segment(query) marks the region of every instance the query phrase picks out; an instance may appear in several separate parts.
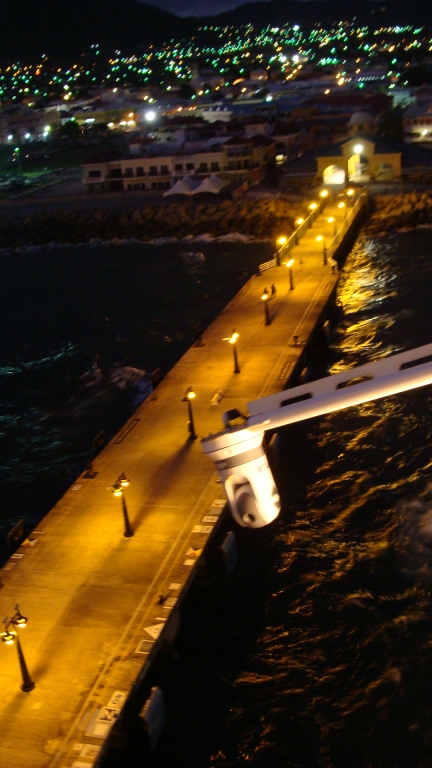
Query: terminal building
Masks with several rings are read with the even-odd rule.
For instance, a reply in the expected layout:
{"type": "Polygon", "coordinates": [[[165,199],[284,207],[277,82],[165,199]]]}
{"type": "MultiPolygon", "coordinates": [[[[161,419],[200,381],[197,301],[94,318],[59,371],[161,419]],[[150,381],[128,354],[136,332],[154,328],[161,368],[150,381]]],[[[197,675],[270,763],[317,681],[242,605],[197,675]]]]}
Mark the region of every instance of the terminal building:
{"type": "Polygon", "coordinates": [[[363,184],[372,181],[394,181],[401,178],[402,164],[402,151],[400,145],[377,136],[377,119],[369,112],[361,111],[354,113],[349,121],[347,134],[345,138],[327,147],[308,153],[288,166],[286,176],[293,179],[302,177],[315,182],[338,186],[347,183],[356,183],[363,184]]]}

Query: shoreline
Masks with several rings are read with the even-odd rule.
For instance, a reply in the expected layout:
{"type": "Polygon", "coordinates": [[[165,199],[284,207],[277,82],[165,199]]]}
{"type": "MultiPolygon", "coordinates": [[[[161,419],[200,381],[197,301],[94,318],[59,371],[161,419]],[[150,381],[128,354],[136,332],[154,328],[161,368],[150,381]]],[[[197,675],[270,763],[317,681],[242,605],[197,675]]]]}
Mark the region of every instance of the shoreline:
{"type": "Polygon", "coordinates": [[[10,219],[4,219],[0,225],[0,249],[44,245],[51,242],[76,245],[93,241],[134,240],[150,243],[167,238],[192,242],[194,238],[204,239],[232,237],[235,232],[237,237],[258,240],[275,240],[282,235],[289,236],[294,230],[294,222],[297,217],[306,213],[306,204],[291,203],[279,198],[258,200],[243,199],[239,201],[229,199],[215,202],[198,202],[174,203],[156,206],[137,206],[127,209],[107,209],[94,207],[91,211],[71,211],[67,206],[56,211],[21,214],[10,219]]]}
{"type": "MultiPolygon", "coordinates": [[[[84,201],[94,207],[80,210],[73,209],[66,201],[54,210],[26,212],[26,204],[23,200],[23,209],[11,218],[5,218],[0,224],[0,255],[35,249],[80,246],[115,246],[138,243],[148,245],[218,243],[274,243],[280,235],[289,236],[294,230],[296,218],[307,211],[306,203],[292,202],[276,197],[259,199],[242,198],[237,200],[171,202],[154,205],[128,200],[129,207],[110,208],[100,207],[92,200],[84,201]]],[[[409,227],[432,224],[432,191],[413,191],[390,195],[377,195],[373,197],[373,212],[366,226],[370,235],[381,235],[409,227]]]]}

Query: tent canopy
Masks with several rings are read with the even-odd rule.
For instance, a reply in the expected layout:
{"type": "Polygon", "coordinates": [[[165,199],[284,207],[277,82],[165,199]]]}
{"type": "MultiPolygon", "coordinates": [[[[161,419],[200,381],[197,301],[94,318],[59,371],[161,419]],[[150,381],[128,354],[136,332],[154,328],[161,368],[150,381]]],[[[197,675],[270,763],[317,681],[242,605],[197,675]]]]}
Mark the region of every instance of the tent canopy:
{"type": "Polygon", "coordinates": [[[179,179],[171,188],[165,191],[163,196],[166,197],[172,195],[185,195],[189,196],[199,183],[186,175],[183,179],[179,179]]]}
{"type": "Polygon", "coordinates": [[[190,190],[193,190],[198,186],[200,182],[196,179],[195,179],[190,176],[186,176],[182,179],[182,183],[188,186],[190,190]]]}
{"type": "Polygon", "coordinates": [[[218,194],[220,191],[228,182],[222,179],[218,176],[214,174],[210,175],[212,176],[205,178],[202,183],[194,189],[191,193],[193,195],[200,193],[207,193],[218,194]]]}

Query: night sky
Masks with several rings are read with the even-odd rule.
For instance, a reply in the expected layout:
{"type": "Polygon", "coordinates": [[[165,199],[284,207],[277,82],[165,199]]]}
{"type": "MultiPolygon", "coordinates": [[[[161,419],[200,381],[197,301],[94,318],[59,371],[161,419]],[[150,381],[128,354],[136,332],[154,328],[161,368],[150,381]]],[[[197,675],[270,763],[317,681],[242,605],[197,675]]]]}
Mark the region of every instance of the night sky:
{"type": "MultiPolygon", "coordinates": [[[[248,2],[256,2],[260,0],[143,0],[147,4],[152,5],[162,10],[166,10],[181,16],[197,16],[214,15],[226,11],[231,10],[248,2]]],[[[268,2],[271,0],[261,0],[261,2],[268,2]]]]}

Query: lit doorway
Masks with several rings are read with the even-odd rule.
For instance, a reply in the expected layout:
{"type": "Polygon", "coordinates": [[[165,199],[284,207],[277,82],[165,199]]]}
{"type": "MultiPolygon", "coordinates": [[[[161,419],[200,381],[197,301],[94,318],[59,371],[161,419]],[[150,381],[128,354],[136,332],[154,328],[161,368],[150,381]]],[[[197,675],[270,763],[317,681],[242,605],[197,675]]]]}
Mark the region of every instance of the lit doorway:
{"type": "Polygon", "coordinates": [[[324,170],[323,175],[323,183],[326,185],[337,185],[337,186],[345,184],[345,173],[344,169],[338,166],[334,165],[330,165],[324,170]]]}
{"type": "Polygon", "coordinates": [[[368,159],[362,154],[363,146],[357,144],[354,148],[354,154],[348,159],[348,177],[350,182],[357,183],[367,183],[370,179],[369,166],[368,159]]]}

